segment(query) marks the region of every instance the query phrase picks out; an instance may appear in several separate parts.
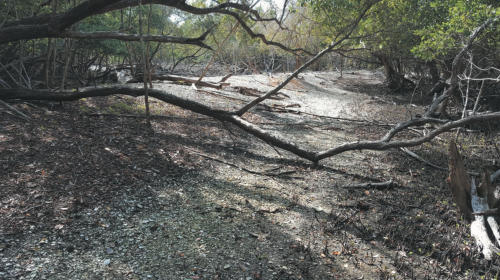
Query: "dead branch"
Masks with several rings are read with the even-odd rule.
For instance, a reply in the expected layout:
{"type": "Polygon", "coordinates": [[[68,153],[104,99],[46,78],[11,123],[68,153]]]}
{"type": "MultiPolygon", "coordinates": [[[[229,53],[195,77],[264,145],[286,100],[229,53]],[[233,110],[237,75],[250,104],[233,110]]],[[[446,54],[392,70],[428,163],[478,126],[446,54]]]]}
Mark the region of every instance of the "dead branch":
{"type": "MultiPolygon", "coordinates": [[[[152,74],[151,76],[151,80],[160,81],[167,81],[182,82],[186,84],[186,85],[190,85],[195,83],[198,82],[194,79],[187,78],[179,76],[171,75],[156,75],[152,74]]],[[[219,83],[215,84],[210,82],[201,81],[196,84],[196,85],[201,86],[219,89],[222,89],[223,86],[227,86],[231,84],[227,83],[219,83]]],[[[129,83],[135,83],[142,82],[142,75],[139,75],[126,82],[129,83]]]]}
{"type": "Polygon", "coordinates": [[[473,212],[472,215],[480,215],[493,216],[497,216],[499,215],[498,210],[497,208],[493,208],[495,209],[491,209],[482,211],[473,212]]]}
{"type": "Polygon", "coordinates": [[[9,110],[13,111],[14,112],[20,116],[24,119],[27,120],[31,120],[31,118],[26,115],[15,108],[11,106],[2,100],[0,100],[0,105],[2,105],[9,110]]]}
{"type": "Polygon", "coordinates": [[[453,139],[450,142],[448,151],[449,155],[449,164],[450,174],[446,181],[452,193],[453,199],[458,206],[462,213],[470,217],[473,211],[481,211],[479,210],[472,210],[471,201],[471,191],[470,178],[466,171],[464,166],[462,160],[455,143],[453,139]]]}
{"type": "MultiPolygon", "coordinates": [[[[430,166],[440,170],[449,171],[449,169],[435,165],[432,163],[422,158],[408,149],[406,148],[400,148],[400,150],[404,152],[418,160],[430,166]]],[[[468,172],[468,174],[475,176],[479,176],[481,174],[474,172],[468,172]]]]}
{"type": "MultiPolygon", "coordinates": [[[[239,93],[243,95],[255,97],[257,97],[263,94],[264,93],[255,89],[245,87],[241,86],[237,86],[233,88],[237,90],[238,90],[239,93]]],[[[282,95],[286,97],[270,96],[269,99],[278,100],[283,100],[287,97],[289,98],[288,96],[282,93],[279,92],[275,94],[278,95],[282,95]]]]}
{"type": "MultiPolygon", "coordinates": [[[[79,32],[65,31],[67,32],[58,33],[50,37],[55,38],[63,38],[86,39],[113,39],[123,41],[140,41],[139,35],[133,34],[129,34],[117,32],[100,31],[92,32],[79,32]]],[[[143,40],[146,41],[160,42],[169,43],[182,44],[193,45],[212,50],[211,47],[203,43],[210,29],[203,34],[196,38],[189,38],[173,36],[161,35],[157,35],[143,34],[143,40]]]]}
{"type": "Polygon", "coordinates": [[[477,188],[474,179],[470,180],[467,174],[463,163],[453,138],[449,145],[449,158],[450,175],[446,180],[452,193],[454,202],[457,204],[463,214],[475,218],[471,225],[471,236],[474,237],[478,247],[481,248],[485,259],[491,260],[494,255],[500,253],[500,251],[491,241],[488,233],[487,224],[495,238],[496,242],[500,245],[500,233],[497,222],[492,215],[497,215],[498,204],[499,198],[491,182],[491,178],[488,172],[484,172],[481,184],[477,188]]]}
{"type": "Polygon", "coordinates": [[[219,82],[220,83],[226,82],[233,74],[231,73],[227,75],[222,78],[219,82]]]}
{"type": "Polygon", "coordinates": [[[346,185],[342,186],[342,188],[374,188],[379,190],[384,189],[392,188],[396,186],[396,185],[391,179],[390,181],[378,183],[370,183],[372,182],[362,184],[346,185]]]}
{"type": "MultiPolygon", "coordinates": [[[[280,84],[265,94],[244,105],[241,109],[237,111],[237,115],[241,116],[253,107],[258,104],[272,96],[278,93],[278,91],[285,87],[291,80],[299,75],[303,71],[324,55],[330,52],[337,46],[349,38],[349,37],[356,28],[358,24],[371,7],[374,4],[368,4],[364,10],[360,12],[357,19],[352,23],[348,31],[342,37],[337,40],[332,41],[327,47],[297,69],[280,84]]],[[[237,19],[245,29],[248,32],[253,32],[245,28],[245,22],[241,19],[237,18],[237,19]]],[[[253,37],[251,33],[249,34],[253,37]]]]}
{"type": "Polygon", "coordinates": [[[191,154],[197,155],[216,161],[236,168],[247,172],[253,174],[265,176],[278,176],[291,174],[296,172],[294,171],[290,171],[278,173],[262,172],[251,170],[244,167],[239,166],[233,163],[216,158],[194,150],[190,148],[185,146],[184,148],[188,149],[188,150],[192,151],[191,154]]]}
{"type": "MultiPolygon", "coordinates": [[[[471,235],[475,238],[477,245],[481,248],[485,259],[490,260],[494,254],[500,253],[500,251],[491,241],[488,235],[485,222],[485,217],[482,215],[477,215],[473,217],[475,220],[471,224],[471,235]]],[[[480,189],[476,187],[474,179],[473,178],[470,185],[472,198],[471,197],[472,210],[475,212],[489,211],[489,207],[487,202],[487,198],[482,196],[480,193],[480,189]]],[[[498,231],[498,226],[496,222],[493,217],[487,217],[486,219],[498,242],[499,242],[500,234],[498,231]]]]}
{"type": "MultiPolygon", "coordinates": [[[[142,119],[145,117],[142,115],[120,114],[99,113],[98,113],[88,113],[90,114],[85,114],[86,116],[97,117],[110,117],[123,118],[138,118],[142,119]]],[[[158,115],[153,114],[155,115],[150,115],[150,118],[163,119],[185,119],[182,117],[172,116],[158,115]]],[[[196,118],[199,120],[205,120],[210,118],[206,118],[202,117],[203,118],[196,118]]]]}
{"type": "Polygon", "coordinates": [[[433,116],[438,108],[447,102],[449,97],[452,97],[458,85],[459,80],[458,76],[460,69],[460,64],[464,56],[475,40],[478,35],[491,23],[498,18],[490,18],[481,25],[474,30],[469,37],[466,44],[461,50],[455,57],[452,63],[452,67],[451,76],[448,83],[449,87],[442,95],[434,99],[431,105],[427,111],[425,115],[428,117],[433,116]]]}
{"type": "Polygon", "coordinates": [[[412,157],[428,165],[437,169],[442,170],[448,171],[450,169],[442,167],[441,167],[434,164],[422,158],[408,149],[406,148],[400,148],[400,150],[406,153],[412,157]]]}
{"type": "MultiPolygon", "coordinates": [[[[239,127],[245,131],[274,146],[288,151],[298,156],[316,163],[321,160],[347,151],[358,150],[385,150],[394,148],[418,146],[451,129],[473,123],[495,120],[500,120],[500,112],[472,116],[456,121],[450,121],[431,131],[425,136],[410,140],[390,140],[394,135],[406,128],[413,126],[424,125],[427,123],[443,122],[443,120],[428,118],[422,118],[409,121],[395,126],[388,134],[378,141],[359,141],[340,144],[339,146],[323,151],[311,151],[291,142],[283,137],[273,134],[245,120],[236,113],[213,109],[197,102],[181,98],[156,89],[150,89],[149,95],[164,102],[204,115],[217,119],[224,122],[229,122],[239,127]]],[[[142,96],[144,92],[140,89],[123,87],[114,87],[110,88],[100,88],[77,92],[54,92],[38,90],[10,89],[0,89],[0,99],[42,100],[51,101],[74,101],[83,98],[102,96],[119,95],[142,96]]]]}

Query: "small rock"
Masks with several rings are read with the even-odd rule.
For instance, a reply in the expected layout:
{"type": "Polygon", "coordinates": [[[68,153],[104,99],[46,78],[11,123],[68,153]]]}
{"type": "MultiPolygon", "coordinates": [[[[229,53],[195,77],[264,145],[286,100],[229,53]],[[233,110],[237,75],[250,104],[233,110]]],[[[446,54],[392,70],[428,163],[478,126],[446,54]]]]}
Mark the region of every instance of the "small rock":
{"type": "Polygon", "coordinates": [[[103,263],[105,265],[103,266],[108,266],[110,263],[110,259],[105,259],[103,263]]]}
{"type": "Polygon", "coordinates": [[[109,254],[113,254],[114,252],[114,250],[112,248],[106,247],[106,253],[109,254]]]}
{"type": "Polygon", "coordinates": [[[226,264],[224,267],[224,269],[228,269],[232,266],[230,264],[226,264]]]}
{"type": "Polygon", "coordinates": [[[317,212],[323,212],[324,211],[322,207],[314,207],[313,209],[317,212]]]}

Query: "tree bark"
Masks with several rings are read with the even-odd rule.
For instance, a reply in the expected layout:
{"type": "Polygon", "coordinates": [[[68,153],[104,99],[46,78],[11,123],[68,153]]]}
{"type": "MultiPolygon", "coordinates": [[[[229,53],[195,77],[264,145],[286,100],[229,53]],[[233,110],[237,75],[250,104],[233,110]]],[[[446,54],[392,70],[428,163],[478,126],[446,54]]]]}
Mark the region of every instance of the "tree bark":
{"type": "Polygon", "coordinates": [[[87,1],[72,9],[71,9],[64,13],[56,15],[51,15],[45,18],[50,20],[43,24],[36,24],[36,19],[31,22],[27,22],[24,24],[18,24],[14,23],[9,25],[5,24],[3,28],[0,28],[0,44],[26,39],[48,38],[49,37],[56,36],[68,28],[75,23],[95,14],[112,4],[120,2],[122,0],[102,0],[98,1],[87,1]]]}
{"type": "Polygon", "coordinates": [[[49,73],[50,63],[51,51],[52,53],[51,47],[52,39],[50,38],[48,39],[47,54],[44,67],[44,76],[45,88],[49,89],[49,73]]]}
{"type": "Polygon", "coordinates": [[[64,90],[65,88],[68,71],[69,67],[71,67],[70,64],[72,64],[72,40],[68,39],[67,38],[65,44],[66,42],[65,62],[62,79],[61,86],[61,90],[64,90]]]}
{"type": "Polygon", "coordinates": [[[52,87],[54,84],[55,86],[55,77],[56,69],[57,63],[56,65],[57,47],[57,39],[54,40],[54,45],[52,57],[52,68],[50,80],[50,84],[49,87],[52,87]]]}
{"type": "Polygon", "coordinates": [[[446,181],[450,190],[452,193],[453,199],[460,209],[462,213],[470,217],[472,212],[471,199],[471,190],[470,179],[466,171],[459,153],[455,143],[453,139],[450,142],[448,151],[449,155],[449,166],[450,174],[446,181]]]}

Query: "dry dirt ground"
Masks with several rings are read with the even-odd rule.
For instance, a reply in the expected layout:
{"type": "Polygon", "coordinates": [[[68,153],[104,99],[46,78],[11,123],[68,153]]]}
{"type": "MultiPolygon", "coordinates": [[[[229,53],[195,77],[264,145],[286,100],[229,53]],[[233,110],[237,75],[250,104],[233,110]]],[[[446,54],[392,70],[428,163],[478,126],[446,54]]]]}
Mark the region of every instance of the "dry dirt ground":
{"type": "MultiPolygon", "coordinates": [[[[398,150],[382,151],[351,151],[322,161],[316,166],[285,151],[272,147],[235,127],[152,99],[152,129],[148,129],[143,118],[144,104],[142,98],[114,96],[65,103],[35,102],[17,102],[10,104],[33,118],[28,122],[0,108],[0,279],[493,279],[498,272],[498,260],[485,262],[469,234],[469,221],[460,215],[443,180],[448,172],[429,167],[398,150]],[[389,181],[397,183],[393,188],[348,188],[352,184],[389,181]]],[[[417,94],[396,95],[385,91],[380,73],[359,71],[344,73],[342,80],[337,73],[304,73],[281,91],[280,100],[270,100],[244,116],[252,122],[314,150],[320,150],[360,139],[378,139],[395,123],[422,111],[427,99],[417,94]]],[[[246,96],[243,87],[263,91],[270,88],[286,76],[280,74],[231,77],[228,81],[232,85],[220,91],[205,89],[197,92],[188,86],[169,83],[156,83],[155,87],[222,109],[236,108],[253,97],[246,96]]],[[[458,135],[458,142],[469,169],[478,172],[478,167],[497,155],[493,143],[498,142],[498,134],[480,134],[458,135]]],[[[446,138],[457,136],[454,132],[413,150],[422,157],[446,168],[446,138]]],[[[429,128],[420,128],[400,136],[406,138],[422,135],[429,128]]]]}

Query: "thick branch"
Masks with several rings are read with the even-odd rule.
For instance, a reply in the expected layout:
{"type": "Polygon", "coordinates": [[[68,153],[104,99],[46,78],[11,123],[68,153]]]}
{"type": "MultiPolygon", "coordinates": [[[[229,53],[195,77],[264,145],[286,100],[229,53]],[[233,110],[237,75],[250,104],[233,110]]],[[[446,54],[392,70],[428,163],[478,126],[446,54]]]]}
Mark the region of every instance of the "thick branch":
{"type": "MultiPolygon", "coordinates": [[[[64,29],[81,20],[92,15],[105,13],[123,8],[137,6],[138,2],[135,0],[105,0],[101,1],[88,1],[67,12],[56,15],[50,15],[36,16],[32,18],[27,18],[16,21],[5,23],[5,27],[0,29],[0,44],[14,41],[22,39],[32,39],[50,37],[58,37],[60,32],[64,32],[64,29]],[[94,5],[93,2],[99,2],[99,5],[94,5]]],[[[167,6],[196,15],[203,15],[215,13],[225,14],[235,18],[252,38],[259,38],[264,44],[278,47],[288,52],[313,54],[302,48],[289,48],[280,43],[269,40],[262,34],[253,32],[253,31],[239,14],[229,10],[234,9],[242,11],[248,11],[257,21],[267,21],[267,19],[262,19],[257,12],[246,5],[228,2],[213,7],[205,8],[199,8],[189,5],[183,0],[145,0],[142,4],[157,4],[167,6]]]]}
{"type": "MultiPolygon", "coordinates": [[[[495,120],[500,120],[500,112],[488,114],[471,116],[457,121],[449,122],[430,132],[427,136],[411,140],[403,141],[387,141],[383,138],[378,141],[361,141],[346,143],[340,145],[334,148],[323,151],[310,151],[281,137],[264,130],[253,124],[246,121],[236,114],[224,111],[212,109],[202,104],[192,101],[180,98],[174,95],[158,90],[150,89],[149,95],[160,100],[179,107],[223,121],[232,123],[244,130],[274,146],[278,147],[293,153],[298,156],[316,163],[320,160],[348,151],[355,150],[385,150],[393,148],[407,147],[411,147],[420,145],[431,140],[438,135],[454,128],[473,123],[495,120]]],[[[81,92],[58,92],[12,89],[0,89],[0,99],[46,100],[49,101],[73,101],[84,98],[120,94],[134,96],[143,96],[143,89],[121,87],[107,88],[93,89],[81,92]]],[[[435,119],[428,119],[427,122],[435,122],[435,119]]]]}
{"type": "MultiPolygon", "coordinates": [[[[86,39],[114,39],[124,41],[139,41],[139,36],[134,34],[128,34],[116,32],[100,31],[102,32],[62,32],[49,37],[56,38],[63,38],[86,39]]],[[[148,35],[150,34],[143,35],[143,41],[149,41],[171,43],[195,45],[212,50],[211,47],[203,43],[208,32],[206,32],[197,38],[189,38],[172,36],[154,35],[148,35]]]]}
{"type": "Polygon", "coordinates": [[[412,147],[420,145],[431,140],[435,137],[454,128],[463,126],[467,124],[496,120],[500,120],[500,112],[499,112],[475,116],[473,116],[456,121],[449,122],[432,131],[423,137],[405,141],[393,141],[389,142],[377,141],[363,141],[346,143],[332,149],[316,153],[316,159],[319,160],[329,157],[351,150],[360,150],[364,149],[369,150],[385,150],[393,148],[408,147],[412,147]]]}
{"type": "MultiPolygon", "coordinates": [[[[197,80],[178,76],[172,75],[151,75],[151,79],[154,80],[166,81],[183,82],[188,84],[192,84],[196,83],[199,86],[209,87],[218,89],[222,89],[223,86],[226,86],[230,84],[228,83],[215,83],[200,81],[202,82],[197,82],[197,80]]],[[[142,75],[140,75],[126,82],[129,83],[134,83],[141,82],[143,78],[142,75]]]]}
{"type": "MultiPolygon", "coordinates": [[[[30,39],[45,38],[57,35],[75,23],[95,14],[99,11],[108,6],[115,3],[120,2],[120,0],[102,0],[98,1],[87,1],[68,11],[51,18],[46,18],[47,22],[43,24],[39,24],[23,21],[19,21],[20,24],[5,24],[9,27],[0,28],[0,44],[25,39],[30,39]]],[[[38,16],[37,19],[41,19],[38,16]]]]}

